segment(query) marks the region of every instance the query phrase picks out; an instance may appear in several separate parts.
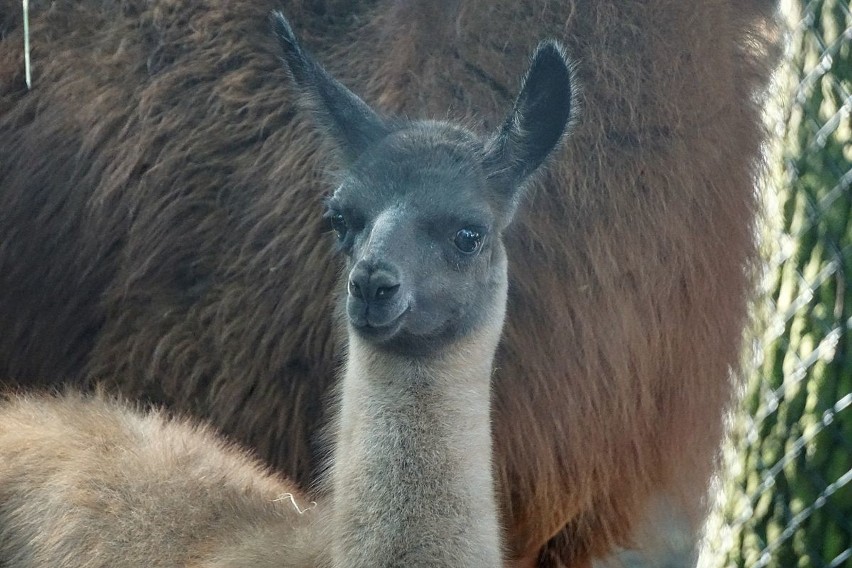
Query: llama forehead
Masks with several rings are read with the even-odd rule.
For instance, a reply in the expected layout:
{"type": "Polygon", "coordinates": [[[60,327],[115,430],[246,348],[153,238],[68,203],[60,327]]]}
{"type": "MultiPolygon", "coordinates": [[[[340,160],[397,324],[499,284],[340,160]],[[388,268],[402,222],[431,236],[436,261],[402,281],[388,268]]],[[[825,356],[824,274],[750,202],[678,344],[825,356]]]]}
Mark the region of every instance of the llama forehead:
{"type": "Polygon", "coordinates": [[[398,218],[402,213],[439,217],[465,216],[490,217],[492,209],[488,202],[487,181],[482,162],[483,143],[469,131],[441,123],[416,123],[410,127],[394,132],[365,152],[348,173],[336,195],[341,201],[361,210],[366,216],[374,217],[389,209],[394,209],[398,218]]]}

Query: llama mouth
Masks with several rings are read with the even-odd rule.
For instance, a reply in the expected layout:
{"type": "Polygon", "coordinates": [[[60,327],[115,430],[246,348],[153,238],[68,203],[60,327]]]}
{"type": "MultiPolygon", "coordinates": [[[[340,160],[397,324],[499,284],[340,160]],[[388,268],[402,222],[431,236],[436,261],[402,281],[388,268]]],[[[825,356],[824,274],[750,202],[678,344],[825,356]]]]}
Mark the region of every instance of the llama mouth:
{"type": "Polygon", "coordinates": [[[354,330],[367,340],[381,343],[391,340],[398,334],[402,327],[401,318],[397,318],[391,322],[383,325],[373,325],[366,322],[360,325],[352,322],[354,330]]]}
{"type": "Polygon", "coordinates": [[[381,343],[391,340],[402,330],[405,317],[409,310],[410,306],[408,306],[396,316],[389,321],[378,323],[368,313],[364,316],[355,318],[350,317],[350,322],[354,330],[363,337],[372,341],[381,343]]]}

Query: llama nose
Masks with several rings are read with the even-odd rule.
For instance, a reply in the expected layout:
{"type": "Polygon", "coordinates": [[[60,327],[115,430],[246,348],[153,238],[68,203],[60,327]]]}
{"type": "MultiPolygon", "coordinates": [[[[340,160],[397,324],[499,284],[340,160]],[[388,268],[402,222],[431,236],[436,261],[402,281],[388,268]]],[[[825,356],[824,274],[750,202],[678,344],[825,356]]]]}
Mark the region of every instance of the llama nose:
{"type": "Polygon", "coordinates": [[[396,295],[400,288],[400,279],[396,270],[392,266],[382,265],[376,267],[360,263],[350,272],[349,287],[349,294],[366,302],[390,300],[396,295]]]}

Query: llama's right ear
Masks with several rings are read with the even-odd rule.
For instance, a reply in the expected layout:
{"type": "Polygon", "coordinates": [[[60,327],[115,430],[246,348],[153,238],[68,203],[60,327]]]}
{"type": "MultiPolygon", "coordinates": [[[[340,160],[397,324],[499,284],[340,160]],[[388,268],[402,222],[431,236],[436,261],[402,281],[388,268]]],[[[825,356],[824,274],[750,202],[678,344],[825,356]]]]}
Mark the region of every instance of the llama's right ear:
{"type": "Polygon", "coordinates": [[[301,102],[310,108],[317,122],[335,141],[348,165],[356,160],[363,150],[386,135],[389,131],[388,127],[370,106],[327,73],[300,45],[289,23],[281,12],[273,11],[270,17],[273,29],[282,49],[284,61],[301,94],[301,102]]]}
{"type": "Polygon", "coordinates": [[[570,124],[576,111],[575,91],[572,68],[561,45],[555,41],[547,40],[540,43],[535,52],[512,110],[486,148],[485,164],[490,176],[509,192],[507,198],[516,203],[524,183],[559,144],[570,124]]]}

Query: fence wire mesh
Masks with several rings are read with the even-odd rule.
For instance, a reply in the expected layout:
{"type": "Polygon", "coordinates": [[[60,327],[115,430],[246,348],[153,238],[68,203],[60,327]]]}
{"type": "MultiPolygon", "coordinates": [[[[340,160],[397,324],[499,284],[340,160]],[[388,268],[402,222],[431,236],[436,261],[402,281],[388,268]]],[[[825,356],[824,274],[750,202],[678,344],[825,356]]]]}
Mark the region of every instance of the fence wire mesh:
{"type": "Polygon", "coordinates": [[[714,568],[729,567],[829,568],[852,566],[852,319],[852,288],[846,282],[852,275],[852,120],[852,11],[847,0],[783,1],[782,12],[789,24],[789,43],[768,116],[775,130],[767,195],[767,221],[764,232],[768,262],[763,285],[763,298],[758,308],[752,372],[741,410],[735,420],[733,443],[728,447],[718,515],[711,525],[701,565],[714,568]]]}

